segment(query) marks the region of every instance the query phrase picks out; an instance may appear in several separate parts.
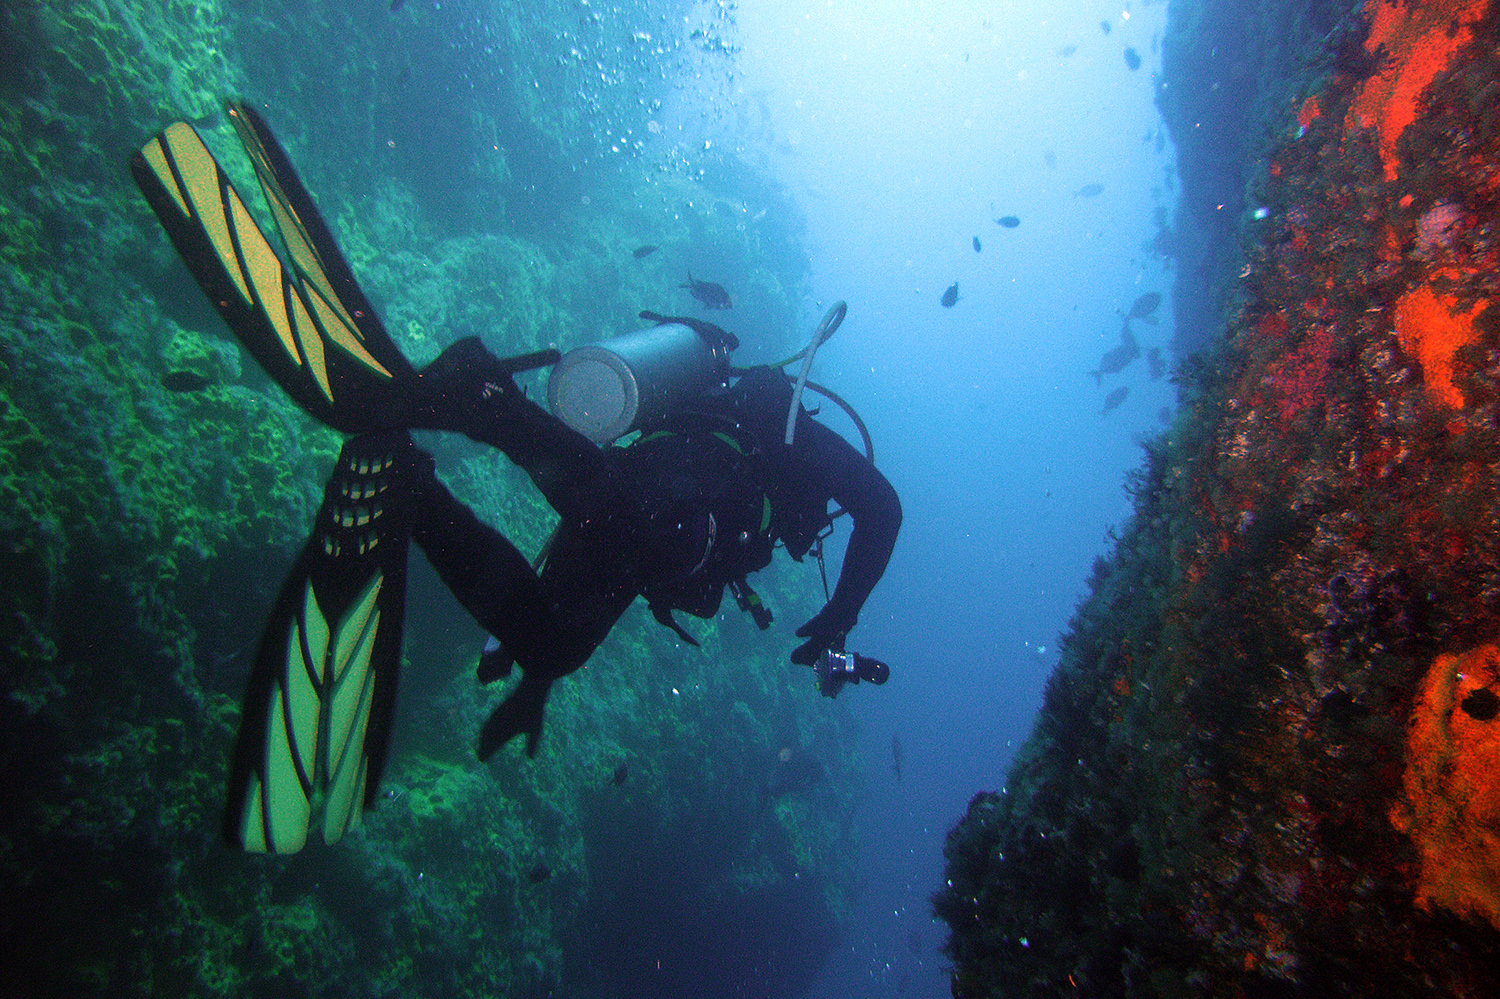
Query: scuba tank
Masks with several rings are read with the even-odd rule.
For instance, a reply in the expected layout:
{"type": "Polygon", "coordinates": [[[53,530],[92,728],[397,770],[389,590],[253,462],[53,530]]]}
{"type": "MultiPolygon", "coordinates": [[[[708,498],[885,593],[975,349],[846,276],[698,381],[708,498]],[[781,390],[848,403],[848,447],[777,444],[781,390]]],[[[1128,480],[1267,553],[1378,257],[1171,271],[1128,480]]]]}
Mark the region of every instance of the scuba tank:
{"type": "Polygon", "coordinates": [[[681,402],[727,382],[730,373],[729,354],[738,344],[733,337],[709,323],[675,320],[568,351],[553,367],[548,384],[548,406],[559,419],[597,444],[607,444],[671,410],[681,402]]]}

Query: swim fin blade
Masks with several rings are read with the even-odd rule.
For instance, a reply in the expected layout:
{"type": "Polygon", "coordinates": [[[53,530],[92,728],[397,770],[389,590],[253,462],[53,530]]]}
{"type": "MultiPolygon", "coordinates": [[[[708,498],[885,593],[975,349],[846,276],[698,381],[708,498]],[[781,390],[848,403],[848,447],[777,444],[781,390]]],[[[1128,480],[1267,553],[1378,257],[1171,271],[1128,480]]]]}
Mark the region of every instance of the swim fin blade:
{"type": "Polygon", "coordinates": [[[286,581],[264,629],[246,693],[231,769],[223,831],[228,840],[250,851],[282,854],[300,851],[315,825],[326,843],[335,843],[376,799],[393,720],[400,663],[412,501],[405,472],[414,446],[404,432],[357,437],[346,443],[326,489],[313,534],[286,581]]]}
{"type": "Polygon", "coordinates": [[[180,121],[171,125],[130,158],[132,174],[188,268],[230,328],[271,377],[312,416],[345,433],[363,433],[403,426],[409,417],[416,373],[383,327],[285,153],[259,115],[245,103],[229,101],[228,112],[265,193],[286,257],[279,255],[254,220],[241,197],[192,126],[180,121]]]}

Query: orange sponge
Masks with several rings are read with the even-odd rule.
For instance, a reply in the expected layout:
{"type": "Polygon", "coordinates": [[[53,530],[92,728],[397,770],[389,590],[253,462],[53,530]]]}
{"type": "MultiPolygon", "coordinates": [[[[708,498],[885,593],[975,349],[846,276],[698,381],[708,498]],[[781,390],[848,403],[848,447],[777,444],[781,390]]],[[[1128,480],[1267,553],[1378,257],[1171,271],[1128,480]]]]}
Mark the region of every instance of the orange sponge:
{"type": "Polygon", "coordinates": [[[1457,298],[1436,293],[1428,285],[1420,285],[1402,296],[1395,307],[1395,329],[1403,350],[1421,363],[1426,388],[1433,401],[1459,409],[1464,407],[1464,397],[1453,381],[1453,359],[1456,350],[1474,338],[1473,320],[1487,302],[1481,299],[1466,311],[1459,311],[1457,298]]]}
{"type": "Polygon", "coordinates": [[[1439,654],[1423,679],[1414,705],[1408,739],[1403,799],[1388,814],[1396,828],[1411,837],[1421,857],[1415,902],[1424,910],[1437,906],[1463,916],[1480,917],[1500,930],[1500,648],[1487,644],[1461,654],[1439,654]]]}
{"type": "Polygon", "coordinates": [[[1380,152],[1387,181],[1398,175],[1397,138],[1416,116],[1419,96],[1447,65],[1456,51],[1473,37],[1469,24],[1483,16],[1489,0],[1430,0],[1410,4],[1401,0],[1370,0],[1365,7],[1373,20],[1364,46],[1372,53],[1383,45],[1389,55],[1381,71],[1362,85],[1346,116],[1345,125],[1350,131],[1374,126],[1378,131],[1380,152]]]}

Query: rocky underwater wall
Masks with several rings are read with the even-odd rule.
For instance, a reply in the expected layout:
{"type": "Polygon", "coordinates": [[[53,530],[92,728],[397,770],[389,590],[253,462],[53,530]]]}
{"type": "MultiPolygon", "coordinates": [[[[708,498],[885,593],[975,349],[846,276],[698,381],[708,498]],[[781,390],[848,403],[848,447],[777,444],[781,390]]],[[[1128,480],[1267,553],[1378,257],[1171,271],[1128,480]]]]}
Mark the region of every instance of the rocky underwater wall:
{"type": "MultiPolygon", "coordinates": [[[[726,8],[686,5],[668,20],[659,4],[387,4],[102,0],[0,6],[0,733],[0,994],[8,996],[354,996],[735,995],[752,986],[794,991],[810,980],[846,914],[855,879],[849,822],[858,788],[849,721],[783,659],[791,630],[815,609],[816,573],[804,565],[757,584],[779,621],[768,637],[739,615],[688,624],[705,649],[687,649],[643,612],[631,612],[586,669],[557,686],[537,759],[512,746],[485,767],[473,758],[478,727],[502,692],[477,686],[473,666],[483,636],[414,558],[397,732],[380,806],[337,844],[286,858],[241,856],[216,839],[237,704],[264,616],[306,535],[340,440],[302,414],[248,359],[206,303],[128,176],[127,157],[173,120],[193,122],[257,211],[260,196],[219,101],[233,95],[255,102],[286,147],[392,336],[417,364],[471,332],[501,354],[577,344],[639,327],[636,310],[690,311],[685,268],[728,284],[738,309],[725,324],[772,358],[789,352],[808,278],[795,209],[732,155],[675,150],[654,117],[685,65],[714,78],[726,8]]],[[[552,515],[528,481],[494,452],[434,437],[440,478],[530,555],[549,533],[552,515]]]]}
{"type": "MultiPolygon", "coordinates": [[[[1298,14],[1268,5],[1173,3],[1161,106],[1179,146],[1190,145],[1218,81],[1209,71],[1216,32],[1238,23],[1246,52],[1302,39],[1301,73],[1255,76],[1260,113],[1238,121],[1238,134],[1265,135],[1233,172],[1247,179],[1227,235],[1178,267],[1206,267],[1220,311],[1210,344],[1180,365],[1181,412],[1128,483],[1136,509],[1111,558],[1100,560],[1063,644],[1035,729],[999,791],[978,794],[946,842],[947,881],[933,903],[949,927],[955,997],[1110,996],[1495,996],[1500,990],[1500,4],[1372,0],[1322,33],[1297,34],[1298,14]]],[[[1187,196],[1205,188],[1183,162],[1184,213],[1206,210],[1187,196]]],[[[1253,75],[1254,61],[1221,71],[1253,75]]]]}

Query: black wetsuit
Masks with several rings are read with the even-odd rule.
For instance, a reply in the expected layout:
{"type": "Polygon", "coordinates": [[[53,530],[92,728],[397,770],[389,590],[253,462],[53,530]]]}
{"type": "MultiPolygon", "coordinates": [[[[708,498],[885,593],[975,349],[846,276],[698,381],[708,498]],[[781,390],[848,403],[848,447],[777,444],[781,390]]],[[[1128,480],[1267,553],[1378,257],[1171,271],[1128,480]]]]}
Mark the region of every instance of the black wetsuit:
{"type": "Polygon", "coordinates": [[[849,512],[854,524],[837,585],[828,605],[809,624],[812,645],[839,648],[890,558],[901,519],[899,499],[884,475],[841,437],[800,411],[792,447],[782,443],[793,386],[778,369],[753,369],[725,392],[700,398],[649,427],[628,447],[600,448],[510,387],[454,428],[499,448],[531,477],[562,519],[539,577],[516,548],[430,479],[414,517],[413,536],[444,581],[481,625],[499,640],[505,652],[480,679],[488,680],[507,673],[511,659],[524,670],[522,684],[498,710],[480,737],[482,758],[517,734],[528,734],[528,752],[535,751],[546,693],[552,681],[582,666],[636,595],[646,596],[659,620],[689,637],[671,618],[672,609],[707,618],[717,612],[726,585],[767,565],[778,540],[799,560],[827,523],[830,500],[849,512]]]}

